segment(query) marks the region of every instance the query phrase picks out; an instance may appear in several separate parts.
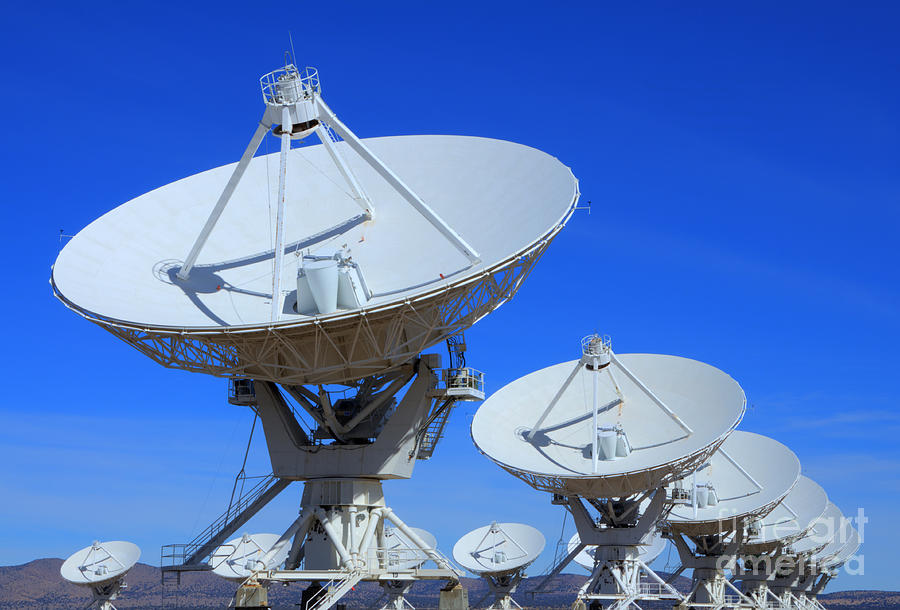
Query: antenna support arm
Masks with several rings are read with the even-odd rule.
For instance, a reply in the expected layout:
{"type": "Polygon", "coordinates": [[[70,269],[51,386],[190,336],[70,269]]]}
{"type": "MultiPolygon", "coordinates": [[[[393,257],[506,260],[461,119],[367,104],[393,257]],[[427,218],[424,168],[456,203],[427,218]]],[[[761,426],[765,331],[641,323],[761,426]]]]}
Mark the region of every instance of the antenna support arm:
{"type": "Polygon", "coordinates": [[[610,355],[611,359],[625,374],[634,383],[659,407],[685,432],[689,435],[693,434],[693,430],[657,396],[636,376],[620,361],[614,353],[610,349],[610,355]]]}
{"type": "Polygon", "coordinates": [[[317,95],[316,102],[319,111],[331,128],[389,184],[433,226],[459,251],[474,265],[481,262],[479,253],[472,247],[452,228],[441,218],[349,130],[336,116],[321,98],[317,95]]]}
{"type": "Polygon", "coordinates": [[[219,219],[250,162],[261,144],[263,138],[271,127],[271,123],[261,120],[258,125],[256,130],[211,213],[180,270],[176,273],[178,278],[183,281],[189,278],[190,272],[196,261],[209,236],[219,219]]]}

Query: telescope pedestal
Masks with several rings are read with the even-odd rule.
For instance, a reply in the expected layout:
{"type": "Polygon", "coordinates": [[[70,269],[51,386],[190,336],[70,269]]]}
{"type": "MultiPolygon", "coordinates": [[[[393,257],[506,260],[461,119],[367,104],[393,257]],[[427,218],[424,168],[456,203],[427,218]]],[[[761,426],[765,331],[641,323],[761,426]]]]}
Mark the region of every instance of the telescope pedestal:
{"type": "Polygon", "coordinates": [[[591,575],[579,591],[572,609],[591,608],[606,608],[620,610],[633,605],[639,608],[638,601],[682,600],[681,594],[667,583],[639,558],[641,546],[648,544],[654,533],[658,521],[667,509],[665,489],[658,490],[629,499],[591,500],[594,507],[600,509],[599,503],[606,501],[615,506],[616,522],[612,522],[607,510],[600,511],[601,524],[592,516],[580,497],[566,497],[563,501],[573,516],[580,542],[564,559],[555,566],[537,589],[542,591],[544,583],[558,574],[586,547],[594,547],[594,565],[591,575]],[[636,517],[641,503],[647,496],[652,499],[640,517],[636,517]]]}
{"type": "Polygon", "coordinates": [[[500,575],[490,574],[482,574],[481,577],[488,585],[489,591],[489,595],[493,597],[493,601],[487,610],[510,610],[514,608],[521,610],[522,608],[511,596],[516,590],[524,576],[524,572],[520,570],[513,573],[500,575]]]}
{"type": "Polygon", "coordinates": [[[269,565],[286,547],[290,548],[283,569],[262,569],[253,578],[260,583],[309,581],[327,583],[310,596],[305,610],[323,610],[333,605],[360,581],[379,581],[391,597],[389,607],[404,608],[403,592],[416,580],[447,580],[452,585],[458,584],[460,576],[445,557],[427,543],[386,505],[382,487],[383,479],[408,479],[424,446],[432,446],[440,432],[433,424],[446,415],[456,400],[467,399],[463,393],[451,394],[440,387],[440,357],[431,353],[390,373],[355,382],[356,396],[332,403],[329,393],[319,386],[318,393],[304,386],[278,386],[270,382],[256,382],[256,408],[263,425],[274,474],[277,478],[305,481],[299,515],[261,560],[261,565],[269,565]],[[301,428],[281,390],[290,394],[320,425],[311,436],[301,428]],[[410,544],[410,548],[387,547],[384,527],[389,524],[399,530],[410,544]],[[399,404],[393,396],[408,386],[399,404]],[[420,567],[430,560],[435,568],[420,567]],[[323,444],[320,439],[330,439],[335,442],[323,444]]]}
{"type": "Polygon", "coordinates": [[[732,569],[736,563],[735,559],[742,533],[738,530],[729,541],[726,534],[714,536],[715,541],[711,543],[709,539],[714,537],[705,537],[704,542],[705,553],[700,550],[701,546],[698,542],[696,551],[691,549],[683,534],[675,534],[672,538],[679,553],[681,566],[676,575],[689,568],[693,570],[691,591],[677,607],[682,608],[712,608],[718,610],[724,608],[747,609],[758,609],[756,601],[737,588],[725,575],[725,569],[732,569]]]}

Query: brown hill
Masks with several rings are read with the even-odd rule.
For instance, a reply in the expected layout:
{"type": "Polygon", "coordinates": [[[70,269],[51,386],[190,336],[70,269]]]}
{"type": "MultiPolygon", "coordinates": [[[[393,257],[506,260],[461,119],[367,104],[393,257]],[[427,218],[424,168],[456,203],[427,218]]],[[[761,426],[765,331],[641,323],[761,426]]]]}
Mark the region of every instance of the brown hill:
{"type": "MultiPolygon", "coordinates": [[[[164,596],[158,568],[138,563],[126,578],[128,586],[115,603],[121,609],[189,608],[193,610],[227,608],[234,591],[234,585],[210,573],[190,573],[183,575],[181,586],[164,596]]],[[[23,565],[0,567],[0,610],[22,610],[83,608],[90,599],[89,591],[63,581],[59,574],[61,559],[40,559],[23,565]]],[[[515,597],[521,605],[532,608],[568,608],[585,579],[582,575],[562,574],[549,583],[544,592],[534,595],[529,593],[543,578],[539,576],[525,579],[515,597]]],[[[900,609],[900,592],[852,591],[829,594],[821,598],[827,607],[836,610],[875,610],[900,609]]],[[[417,608],[436,608],[441,582],[424,582],[415,584],[407,598],[417,608]]],[[[269,599],[274,608],[296,608],[305,582],[287,586],[274,585],[269,591],[269,599]]],[[[376,603],[382,591],[375,583],[362,583],[343,600],[348,608],[367,608],[376,603]]],[[[487,592],[487,587],[481,579],[467,578],[462,581],[468,590],[470,602],[474,606],[487,592]]],[[[684,591],[689,587],[688,579],[679,578],[675,585],[684,591]]],[[[647,608],[668,608],[667,604],[643,605],[647,608]]]]}

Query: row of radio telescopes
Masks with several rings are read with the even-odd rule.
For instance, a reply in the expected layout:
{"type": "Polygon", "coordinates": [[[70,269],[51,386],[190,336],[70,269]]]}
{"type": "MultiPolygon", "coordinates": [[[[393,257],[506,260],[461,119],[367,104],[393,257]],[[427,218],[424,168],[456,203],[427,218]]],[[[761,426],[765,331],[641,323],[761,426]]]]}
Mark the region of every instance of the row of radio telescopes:
{"type": "MultiPolygon", "coordinates": [[[[466,364],[463,331],[514,297],[543,252],[571,219],[579,197],[578,182],[569,168],[548,154],[511,142],[460,136],[412,136],[359,139],[324,102],[317,71],[289,64],[259,79],[265,109],[240,162],[187,177],[124,203],[85,227],[60,252],[50,280],[57,299],[163,366],[229,378],[230,402],[252,409],[264,432],[273,473],[241,497],[197,539],[163,548],[163,576],[207,569],[238,583],[234,607],[268,608],[268,584],[305,582],[301,604],[307,610],[334,607],[360,580],[380,583],[387,608],[410,607],[404,595],[417,580],[443,580],[440,608],[467,608],[460,568],[438,551],[434,536],[408,525],[385,503],[382,480],[410,478],[416,460],[431,458],[457,402],[485,400],[484,374],[466,364]],[[251,517],[295,480],[305,483],[298,515],[281,534],[238,535],[251,517]],[[279,139],[279,154],[254,156],[266,136],[279,139]],[[451,361],[425,351],[446,341],[451,361]]],[[[790,450],[771,438],[735,430],[745,411],[745,393],[731,377],[710,365],[677,356],[613,353],[609,339],[594,335],[584,338],[578,359],[534,371],[496,391],[480,406],[472,422],[471,437],[482,454],[571,513],[577,532],[535,593],[574,560],[591,572],[575,604],[617,609],[663,599],[683,607],[811,610],[820,606],[815,596],[856,551],[860,538],[818,485],[800,474],[800,462],[790,450]],[[671,540],[692,580],[691,591],[682,593],[648,566],[671,540]]],[[[544,547],[544,537],[529,525],[495,522],[464,535],[452,550],[457,565],[488,580],[492,608],[517,606],[511,595],[544,547]]],[[[99,606],[108,609],[141,552],[127,542],[97,542],[71,556],[60,570],[67,580],[90,587],[99,606]]]]}

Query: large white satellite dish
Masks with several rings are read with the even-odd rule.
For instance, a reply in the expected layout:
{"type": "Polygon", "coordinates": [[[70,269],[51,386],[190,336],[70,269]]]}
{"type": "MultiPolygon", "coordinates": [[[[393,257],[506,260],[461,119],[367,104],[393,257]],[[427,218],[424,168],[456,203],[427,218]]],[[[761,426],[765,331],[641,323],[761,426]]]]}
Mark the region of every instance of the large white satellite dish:
{"type": "Polygon", "coordinates": [[[756,530],[742,546],[742,554],[757,555],[772,551],[802,537],[814,524],[815,520],[824,513],[828,503],[827,495],[822,487],[807,477],[801,476],[789,493],[770,513],[756,524],[756,530]]]}
{"type": "Polygon", "coordinates": [[[658,521],[667,511],[667,498],[663,486],[702,465],[738,424],[744,414],[745,396],[739,385],[725,373],[709,365],[688,358],[648,354],[615,354],[607,338],[592,334],[581,340],[581,359],[541,369],[516,380],[496,392],[478,410],[472,422],[472,438],[478,448],[494,462],[535,488],[552,493],[554,503],[567,506],[578,528],[579,542],[549,573],[539,589],[587,547],[596,547],[591,576],[579,591],[578,600],[586,604],[630,603],[643,600],[681,601],[684,597],[641,560],[641,552],[653,535],[658,521]],[[654,583],[648,588],[642,584],[645,578],[654,583]]]}
{"type": "Polygon", "coordinates": [[[825,514],[829,504],[825,491],[811,479],[802,476],[781,503],[766,516],[748,527],[749,535],[740,550],[742,560],[737,567],[742,581],[742,591],[762,606],[779,599],[770,590],[770,585],[778,586],[797,563],[806,564],[807,552],[796,554],[794,548],[811,549],[815,537],[828,537],[821,518],[825,514]]]}
{"type": "Polygon", "coordinates": [[[522,607],[511,597],[525,575],[524,570],[533,563],[544,549],[545,539],[540,531],[526,524],[493,522],[489,525],[471,531],[458,540],[453,549],[453,557],[458,564],[486,581],[493,600],[489,608],[499,610],[522,607]]]}
{"type": "Polygon", "coordinates": [[[387,568],[408,580],[437,579],[458,582],[459,573],[385,504],[381,480],[410,478],[415,460],[430,458],[456,401],[484,399],[483,373],[466,366],[461,332],[512,298],[542,253],[572,215],[579,195],[577,179],[557,158],[524,145],[475,137],[430,135],[359,139],[325,103],[317,71],[288,64],[259,79],[265,109],[251,140],[238,163],[208,170],[150,191],[109,211],[77,234],[61,251],[50,276],[54,294],[69,308],[106,329],[163,366],[231,378],[231,403],[253,406],[264,428],[273,472],[252,489],[193,542],[173,546],[170,570],[195,569],[291,481],[306,481],[299,516],[264,555],[265,566],[290,547],[284,570],[267,568],[249,578],[264,581],[319,581],[325,571],[337,584],[326,601],[333,605],[360,580],[380,580],[387,568]],[[383,545],[388,522],[406,535],[420,557],[388,566],[396,554],[383,545]],[[253,157],[268,133],[280,139],[279,154],[253,157]],[[447,339],[450,365],[442,368],[441,354],[421,352],[447,339]],[[425,556],[438,567],[422,571],[411,567],[425,556]],[[320,144],[293,148],[291,142],[314,136],[320,144]],[[376,562],[365,561],[374,540],[376,562]]]}
{"type": "Polygon", "coordinates": [[[92,606],[96,605],[100,610],[115,610],[112,602],[124,585],[123,580],[128,571],[135,565],[140,557],[141,552],[138,546],[130,542],[125,541],[96,542],[72,554],[61,566],[60,573],[65,580],[74,584],[90,588],[93,596],[92,606]]]}
{"type": "MultiPolygon", "coordinates": [[[[649,565],[659,557],[666,548],[667,541],[661,534],[657,533],[652,536],[649,544],[639,545],[637,557],[644,563],[649,565]]],[[[589,571],[593,571],[595,564],[595,556],[596,546],[590,545],[582,548],[574,558],[576,563],[589,571]]],[[[580,546],[581,541],[577,531],[570,539],[568,543],[568,549],[570,553],[580,546]]]]}
{"type": "Polygon", "coordinates": [[[781,561],[787,566],[777,570],[773,578],[768,579],[768,587],[771,596],[779,601],[782,606],[797,606],[804,607],[808,604],[807,593],[815,594],[817,583],[821,583],[820,591],[830,577],[829,566],[852,537],[852,528],[840,511],[833,503],[829,502],[823,514],[818,518],[805,536],[790,545],[788,562],[781,561]]]}
{"type": "Polygon", "coordinates": [[[780,442],[758,434],[738,430],[731,434],[700,470],[679,482],[678,487],[695,490],[700,498],[706,490],[706,500],[678,505],[673,508],[666,521],[673,532],[694,536],[713,535],[733,531],[755,519],[768,515],[788,493],[800,478],[800,463],[795,454],[780,442]]]}
{"type": "Polygon", "coordinates": [[[827,544],[815,553],[810,556],[809,561],[811,565],[816,566],[817,571],[820,568],[827,569],[827,566],[833,563],[835,558],[839,556],[844,547],[851,543],[855,530],[847,519],[841,513],[839,518],[835,519],[833,510],[830,518],[825,524],[830,531],[830,538],[827,544]]]}
{"type": "Polygon", "coordinates": [[[723,576],[726,567],[735,568],[742,541],[742,534],[754,521],[764,518],[786,497],[800,477],[800,463],[795,454],[778,441],[761,435],[738,430],[732,433],[701,468],[682,480],[676,482],[671,489],[672,496],[686,499],[673,507],[664,524],[679,553],[681,564],[677,573],[689,567],[692,571],[692,588],[686,604],[700,606],[725,604],[726,587],[739,597],[742,603],[753,605],[753,600],[723,576]]]}
{"type": "Polygon", "coordinates": [[[813,523],[805,535],[790,544],[789,550],[792,555],[799,557],[812,557],[821,552],[832,540],[844,518],[838,507],[829,501],[826,506],[825,510],[813,523]]]}
{"type": "Polygon", "coordinates": [[[709,365],[688,358],[648,354],[616,354],[599,375],[579,361],[558,364],[524,376],[496,391],[478,410],[472,422],[472,438],[478,448],[498,465],[540,490],[587,498],[622,497],[660,486],[703,462],[734,428],[744,413],[745,397],[741,388],[730,376],[709,365]],[[592,457],[592,431],[613,443],[611,454],[595,463],[592,457]],[[593,414],[596,402],[599,406],[595,423],[593,414]],[[616,443],[628,449],[619,452],[616,443]]]}
{"type": "Polygon", "coordinates": [[[230,580],[243,581],[259,570],[273,569],[282,564],[287,557],[290,548],[286,545],[276,554],[271,557],[266,558],[267,553],[279,539],[279,535],[267,533],[256,534],[245,534],[227,542],[221,546],[212,554],[209,563],[216,575],[230,580]]]}
{"type": "Polygon", "coordinates": [[[859,533],[857,529],[849,525],[849,533],[847,536],[847,541],[839,551],[827,557],[823,557],[819,562],[823,569],[834,570],[845,564],[859,549],[861,545],[861,541],[859,533]]]}
{"type": "Polygon", "coordinates": [[[546,153],[511,142],[464,136],[405,136],[368,139],[360,142],[400,176],[442,218],[479,251],[479,262],[468,260],[345,142],[336,144],[376,205],[375,219],[367,219],[341,184],[341,177],[324,145],[290,149],[287,170],[288,184],[297,185],[285,200],[284,298],[276,320],[271,318],[273,247],[268,202],[277,199],[277,154],[253,158],[187,281],[177,277],[181,262],[235,166],[224,166],[185,178],[124,203],[81,230],[61,251],[50,278],[57,297],[77,313],[97,323],[166,366],[224,376],[236,375],[289,383],[335,383],[375,374],[404,362],[483,317],[515,294],[526,271],[568,219],[578,196],[577,182],[568,167],[546,153]],[[335,282],[347,277],[364,282],[356,301],[326,313],[319,312],[309,293],[302,293],[297,311],[298,272],[313,278],[321,265],[331,265],[335,282]]]}
{"type": "Polygon", "coordinates": [[[846,539],[841,549],[826,556],[827,548],[813,558],[813,565],[807,566],[797,579],[796,584],[790,592],[785,591],[785,597],[792,595],[797,606],[804,607],[823,608],[816,600],[817,595],[821,593],[830,581],[838,575],[838,569],[853,557],[859,548],[861,543],[858,531],[847,523],[840,537],[846,539]]]}
{"type": "Polygon", "coordinates": [[[545,548],[545,538],[540,531],[528,525],[519,523],[496,523],[478,528],[468,533],[458,540],[453,549],[454,560],[460,565],[474,574],[489,574],[496,575],[515,572],[525,568],[535,560],[545,548]]]}

